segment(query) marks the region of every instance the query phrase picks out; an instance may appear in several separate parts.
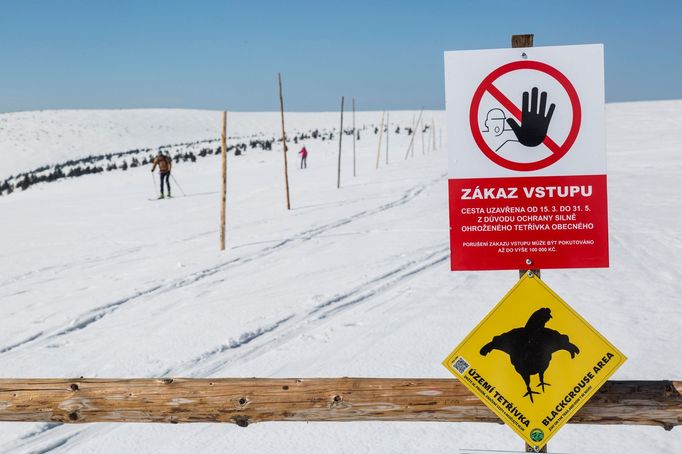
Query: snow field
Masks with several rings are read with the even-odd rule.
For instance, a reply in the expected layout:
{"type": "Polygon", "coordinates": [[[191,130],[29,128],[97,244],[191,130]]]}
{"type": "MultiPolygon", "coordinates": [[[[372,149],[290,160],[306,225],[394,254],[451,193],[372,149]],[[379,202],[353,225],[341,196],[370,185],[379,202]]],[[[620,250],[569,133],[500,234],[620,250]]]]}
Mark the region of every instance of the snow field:
{"type": "MultiPolygon", "coordinates": [[[[383,148],[379,171],[373,168],[378,138],[366,130],[357,144],[358,176],[352,179],[351,138],[344,135],[342,189],[336,190],[337,141],[308,141],[308,170],[298,170],[297,146],[290,145],[289,160],[293,210],[285,210],[280,144],[271,152],[255,151],[228,157],[227,252],[218,252],[219,156],[175,166],[173,173],[188,196],[149,203],[156,191],[147,167],[45,183],[0,199],[3,227],[0,237],[0,374],[4,377],[147,377],[158,376],[213,377],[331,377],[335,376],[450,377],[440,362],[516,282],[516,272],[450,273],[445,148],[422,154],[418,135],[414,159],[402,160],[410,138],[404,134],[390,135],[390,166],[384,166],[383,148]]],[[[611,268],[602,270],[546,270],[542,279],[630,358],[613,379],[681,379],[682,363],[674,347],[680,343],[682,273],[679,266],[682,194],[678,187],[682,136],[669,126],[682,118],[682,102],[613,104],[607,107],[611,268]]],[[[99,424],[82,426],[5,423],[0,424],[0,444],[3,452],[216,452],[237,451],[266,453],[449,452],[462,448],[521,450],[522,441],[507,427],[493,424],[390,423],[261,423],[245,429],[230,425],[99,424]]],[[[676,452],[682,450],[681,432],[644,427],[567,425],[550,441],[550,452],[676,452]]],[[[184,123],[188,130],[155,138],[143,129],[135,142],[123,143],[125,116],[112,112],[111,151],[210,138],[220,124],[218,113],[197,113],[197,124],[171,118],[196,115],[185,111],[144,111],[140,124],[184,123]]],[[[228,115],[228,134],[278,133],[277,114],[228,115]]],[[[287,129],[338,128],[338,113],[291,115],[287,129]]],[[[71,137],[67,159],[77,156],[85,142],[74,137],[99,136],[108,113],[89,124],[81,118],[71,137]]],[[[66,112],[26,113],[28,119],[53,114],[55,135],[66,112]]],[[[380,112],[358,114],[358,125],[379,124],[380,112]]],[[[415,112],[391,112],[391,120],[409,126],[415,112]]],[[[31,157],[29,168],[48,163],[52,153],[31,157]]],[[[427,113],[435,118],[438,129],[442,112],[427,113]]]]}

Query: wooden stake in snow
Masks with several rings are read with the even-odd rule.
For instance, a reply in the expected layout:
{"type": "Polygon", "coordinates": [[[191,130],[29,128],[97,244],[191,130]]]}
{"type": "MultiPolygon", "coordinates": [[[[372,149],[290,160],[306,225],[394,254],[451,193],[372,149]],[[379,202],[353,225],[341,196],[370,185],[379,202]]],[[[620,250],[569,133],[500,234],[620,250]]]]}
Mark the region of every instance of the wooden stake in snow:
{"type": "Polygon", "coordinates": [[[526,34],[522,35],[512,35],[511,40],[511,47],[514,48],[533,47],[533,42],[534,34],[526,34]]]}
{"type": "Polygon", "coordinates": [[[432,132],[430,124],[428,125],[429,129],[429,130],[427,138],[426,148],[426,152],[429,153],[431,152],[431,136],[432,132]]]}
{"type": "Polygon", "coordinates": [[[432,150],[435,150],[436,148],[436,135],[435,137],[436,130],[435,125],[435,121],[432,117],[432,140],[433,138],[432,145],[432,150]]]}
{"type": "Polygon", "coordinates": [[[433,117],[432,120],[429,126],[430,128],[428,137],[428,141],[427,152],[431,152],[435,150],[435,130],[433,124],[433,117]]]}
{"type": "Polygon", "coordinates": [[[353,112],[352,116],[352,120],[353,142],[353,175],[355,178],[356,174],[356,139],[355,118],[355,102],[353,97],[352,100],[352,108],[353,112]]]}
{"type": "Polygon", "coordinates": [[[375,169],[378,169],[380,156],[381,144],[383,133],[384,116],[384,112],[382,112],[381,123],[379,130],[379,142],[377,150],[376,160],[376,164],[375,169]]]}
{"type": "Polygon", "coordinates": [[[283,149],[284,165],[285,188],[286,196],[286,205],[288,210],[291,209],[289,189],[288,176],[288,172],[287,149],[285,129],[284,122],[284,114],[283,101],[282,88],[281,73],[278,73],[279,91],[280,104],[281,116],[282,138],[283,149]]]}
{"type": "Polygon", "coordinates": [[[416,134],[416,128],[421,120],[423,112],[423,109],[422,109],[417,120],[416,126],[413,126],[413,130],[411,140],[405,155],[405,159],[406,161],[409,155],[411,149],[412,151],[412,155],[414,158],[414,141],[416,134]]]}
{"type": "Polygon", "coordinates": [[[420,128],[421,132],[421,142],[422,146],[421,147],[423,156],[425,153],[425,147],[424,136],[425,132],[424,130],[425,126],[423,120],[422,120],[420,128]]]}
{"type": "MultiPolygon", "coordinates": [[[[412,125],[412,134],[413,136],[416,130],[416,122],[415,124],[416,118],[416,116],[413,112],[412,125]]],[[[411,152],[410,151],[410,147],[413,142],[410,142],[409,146],[408,144],[408,149],[407,153],[411,152]]],[[[406,158],[404,159],[407,159],[407,155],[406,158]]]]}
{"type": "Polygon", "coordinates": [[[225,250],[226,216],[226,111],[222,111],[221,143],[221,171],[222,175],[221,182],[221,201],[220,224],[220,249],[221,251],[225,250]]]}
{"type": "Polygon", "coordinates": [[[341,100],[341,109],[340,122],[339,145],[338,159],[337,176],[337,188],[340,188],[341,163],[342,140],[343,132],[343,118],[344,102],[344,98],[342,95],[341,100]]]}
{"type": "Polygon", "coordinates": [[[389,143],[390,125],[389,118],[390,112],[387,111],[386,116],[386,137],[387,135],[386,142],[386,150],[385,157],[386,165],[390,164],[389,163],[389,143]]]}

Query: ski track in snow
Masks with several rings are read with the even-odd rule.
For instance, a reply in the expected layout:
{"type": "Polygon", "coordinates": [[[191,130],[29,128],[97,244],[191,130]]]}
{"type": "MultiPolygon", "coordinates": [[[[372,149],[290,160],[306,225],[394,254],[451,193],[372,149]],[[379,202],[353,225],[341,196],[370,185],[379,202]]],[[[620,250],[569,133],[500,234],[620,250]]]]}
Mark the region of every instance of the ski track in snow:
{"type": "Polygon", "coordinates": [[[40,425],[37,429],[21,437],[22,440],[30,439],[36,437],[45,433],[53,429],[62,425],[63,424],[57,423],[45,423],[40,425]]]}
{"type": "MultiPolygon", "coordinates": [[[[198,364],[222,354],[227,351],[237,349],[263,336],[276,330],[281,326],[292,319],[295,315],[291,315],[263,328],[258,328],[254,331],[249,331],[241,334],[236,341],[231,339],[227,344],[223,344],[208,351],[188,361],[183,362],[182,370],[186,370],[198,364]]],[[[174,374],[174,369],[169,369],[159,374],[160,377],[166,376],[174,374]]]]}
{"type": "Polygon", "coordinates": [[[23,437],[22,440],[24,442],[10,449],[13,450],[5,452],[11,452],[37,454],[44,454],[51,452],[68,444],[74,437],[78,436],[81,432],[76,432],[67,436],[58,437],[54,437],[54,433],[49,432],[51,429],[61,427],[63,424],[58,424],[54,427],[50,427],[49,429],[29,434],[29,437],[23,437]],[[31,447],[33,445],[40,445],[41,443],[45,443],[41,446],[31,447]]]}
{"type": "Polygon", "coordinates": [[[27,453],[34,454],[44,454],[55,450],[68,444],[70,440],[79,435],[85,430],[90,430],[88,428],[65,435],[59,434],[59,429],[65,425],[58,423],[43,423],[37,425],[36,429],[20,437],[11,447],[7,446],[3,446],[3,452],[9,453],[14,452],[23,454],[27,453]]]}
{"type": "Polygon", "coordinates": [[[14,344],[12,344],[1,349],[0,350],[0,354],[4,354],[5,353],[13,350],[26,344],[28,344],[35,340],[39,338],[43,335],[43,332],[41,331],[24,340],[21,341],[14,344]]]}
{"type": "MultiPolygon", "coordinates": [[[[127,257],[138,252],[158,247],[157,243],[147,243],[147,244],[135,246],[130,248],[113,251],[110,255],[100,255],[62,264],[53,265],[6,278],[0,282],[0,288],[8,286],[36,276],[42,276],[47,272],[51,272],[50,278],[37,282],[44,282],[55,279],[57,275],[67,272],[71,272],[77,267],[85,267],[103,263],[108,263],[116,259],[127,257]]],[[[215,233],[212,230],[168,241],[168,245],[181,244],[215,233]]]]}
{"type": "Polygon", "coordinates": [[[29,452],[32,454],[44,454],[52,451],[66,445],[73,436],[67,436],[53,442],[47,446],[37,450],[33,450],[29,452]]]}
{"type": "Polygon", "coordinates": [[[221,371],[227,366],[235,361],[251,357],[262,351],[275,348],[295,338],[305,331],[313,328],[333,317],[373,298],[382,296],[386,292],[411,277],[436,266],[449,259],[449,245],[442,245],[434,250],[428,251],[425,256],[418,259],[412,259],[390,271],[374,278],[343,294],[339,294],[316,306],[307,313],[301,316],[292,315],[280,321],[271,329],[264,330],[261,334],[237,346],[241,347],[248,343],[254,344],[250,349],[240,350],[234,355],[235,349],[224,344],[209,351],[180,365],[165,371],[162,375],[208,376],[221,371]],[[276,334],[260,343],[251,342],[270,333],[276,334]],[[277,330],[281,326],[284,330],[277,330]]]}
{"type": "MultiPolygon", "coordinates": [[[[442,174],[437,178],[432,180],[426,184],[418,184],[406,190],[400,198],[371,209],[364,210],[350,216],[307,230],[284,239],[275,244],[243,257],[237,257],[209,268],[193,273],[187,277],[178,279],[166,284],[161,284],[139,291],[132,295],[90,310],[71,321],[68,326],[54,329],[49,332],[42,331],[29,337],[24,341],[0,348],[0,356],[28,345],[33,345],[37,342],[46,343],[74,332],[85,329],[129,303],[139,300],[144,297],[159,295],[192,285],[227,269],[249,263],[263,258],[280,251],[285,247],[308,241],[327,232],[361,219],[382,213],[388,210],[404,205],[419,196],[429,186],[436,184],[445,178],[447,174],[442,174]]],[[[129,251],[138,249],[133,247],[129,251]]],[[[113,254],[119,256],[126,254],[113,254]]]]}

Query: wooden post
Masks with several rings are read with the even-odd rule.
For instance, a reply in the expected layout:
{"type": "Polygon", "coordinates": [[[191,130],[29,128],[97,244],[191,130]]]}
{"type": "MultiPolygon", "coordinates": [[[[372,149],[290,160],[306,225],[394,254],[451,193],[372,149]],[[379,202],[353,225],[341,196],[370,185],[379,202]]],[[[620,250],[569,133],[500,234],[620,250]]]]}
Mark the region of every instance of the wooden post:
{"type": "Polygon", "coordinates": [[[220,223],[220,250],[225,251],[226,215],[226,111],[222,111],[221,143],[221,169],[222,173],[221,184],[221,200],[220,223]]]}
{"type": "Polygon", "coordinates": [[[412,122],[411,124],[412,128],[412,132],[411,134],[412,136],[405,155],[404,160],[407,160],[408,157],[412,146],[414,142],[414,136],[416,133],[416,122],[415,124],[416,117],[414,113],[413,114],[412,122]]]}
{"type": "Polygon", "coordinates": [[[423,107],[420,111],[420,114],[415,125],[414,130],[413,137],[410,145],[411,149],[411,157],[414,158],[416,143],[416,132],[419,126],[420,121],[423,114],[423,107]]]}
{"type": "Polygon", "coordinates": [[[420,129],[421,131],[421,142],[422,146],[421,147],[423,156],[425,154],[425,150],[424,133],[424,121],[422,120],[420,129]]]}
{"type": "Polygon", "coordinates": [[[432,117],[432,151],[435,151],[436,147],[436,136],[435,132],[436,130],[435,125],[435,121],[432,117]]]}
{"type": "MultiPolygon", "coordinates": [[[[414,134],[416,134],[416,122],[415,124],[416,118],[416,116],[413,112],[412,125],[412,139],[414,138],[414,134]]],[[[407,154],[409,154],[410,150],[410,148],[413,144],[413,140],[411,140],[409,146],[408,144],[408,149],[406,154],[405,161],[407,158],[407,154]]],[[[414,157],[414,155],[412,152],[412,157],[414,157]]]]}
{"type": "Polygon", "coordinates": [[[423,109],[422,109],[417,120],[417,126],[414,127],[410,143],[406,152],[405,157],[405,161],[408,157],[410,152],[411,149],[412,151],[412,157],[414,157],[414,142],[416,134],[416,130],[418,125],[421,120],[423,112],[423,109]]]}
{"type": "Polygon", "coordinates": [[[341,100],[340,130],[339,139],[339,149],[338,156],[337,179],[337,188],[340,188],[341,163],[342,140],[343,132],[343,118],[344,102],[344,98],[342,95],[341,100]]]}
{"type": "MultiPolygon", "coordinates": [[[[533,47],[533,42],[534,34],[527,34],[525,35],[512,35],[511,42],[512,48],[516,48],[533,47]]],[[[529,270],[533,271],[533,272],[539,279],[541,276],[541,269],[534,269],[532,261],[531,262],[530,257],[527,262],[527,268],[519,270],[519,280],[529,270]]],[[[531,448],[528,445],[527,449],[531,448]]],[[[540,452],[546,452],[545,450],[540,452]]]]}
{"type": "Polygon", "coordinates": [[[389,117],[390,113],[391,112],[387,111],[386,116],[386,134],[387,138],[386,139],[386,149],[385,158],[386,164],[388,167],[389,163],[389,142],[390,128],[390,124],[389,117]]]}
{"type": "Polygon", "coordinates": [[[431,150],[430,151],[431,137],[431,129],[430,124],[427,124],[429,128],[429,133],[426,138],[426,153],[428,154],[431,150]]]}
{"type": "Polygon", "coordinates": [[[384,116],[385,112],[382,112],[381,123],[379,130],[379,141],[377,150],[376,163],[375,169],[378,169],[380,156],[381,144],[383,133],[384,116]]]}
{"type": "Polygon", "coordinates": [[[281,73],[278,74],[280,105],[281,116],[282,138],[283,147],[284,167],[285,186],[286,198],[286,205],[288,210],[291,209],[289,189],[288,174],[288,167],[287,152],[288,150],[286,140],[286,136],[284,122],[284,116],[283,99],[282,90],[281,73]]]}
{"type": "Polygon", "coordinates": [[[533,47],[534,34],[524,34],[522,35],[512,35],[511,40],[511,47],[516,48],[533,47]]]}
{"type": "MultiPolygon", "coordinates": [[[[20,379],[0,378],[0,421],[49,422],[69,423],[118,422],[191,423],[214,422],[232,423],[245,427],[253,423],[283,421],[369,421],[502,422],[497,416],[457,380],[450,378],[149,378],[127,379],[88,378],[68,379],[20,379]]],[[[645,425],[662,427],[669,431],[682,423],[682,382],[660,381],[607,381],[601,388],[570,420],[569,424],[645,425]]]]}
{"type": "Polygon", "coordinates": [[[355,105],[354,96],[352,99],[352,120],[353,142],[353,175],[355,178],[356,174],[356,140],[355,117],[355,105]]]}
{"type": "MultiPolygon", "coordinates": [[[[518,48],[533,47],[533,34],[527,34],[525,35],[512,35],[511,42],[513,48],[518,48]]],[[[522,278],[525,273],[530,270],[539,278],[541,278],[541,269],[532,269],[533,262],[528,258],[527,264],[529,268],[519,270],[519,278],[522,278]]],[[[547,444],[541,450],[537,451],[531,446],[525,443],[525,452],[534,452],[547,453],[547,444]]]]}

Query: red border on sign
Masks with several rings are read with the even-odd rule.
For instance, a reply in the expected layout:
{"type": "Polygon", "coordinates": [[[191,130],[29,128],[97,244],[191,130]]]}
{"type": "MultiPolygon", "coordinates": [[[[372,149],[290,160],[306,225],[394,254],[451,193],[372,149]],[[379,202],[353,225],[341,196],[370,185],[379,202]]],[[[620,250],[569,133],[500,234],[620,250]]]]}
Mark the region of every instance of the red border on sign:
{"type": "Polygon", "coordinates": [[[525,260],[532,259],[532,268],[543,269],[570,268],[597,268],[609,266],[607,187],[607,175],[576,175],[572,176],[529,176],[494,178],[448,179],[451,257],[451,270],[456,271],[525,269],[529,266],[525,260]],[[591,196],[576,193],[574,197],[527,197],[526,188],[550,187],[592,187],[591,196]],[[463,190],[468,189],[471,194],[475,188],[492,188],[517,189],[518,198],[462,199],[463,190]],[[549,228],[534,229],[515,226],[547,224],[549,228]],[[572,219],[565,218],[561,213],[567,213],[572,219]],[[538,215],[545,219],[532,218],[538,215]]]}
{"type": "Polygon", "coordinates": [[[470,127],[475,141],[483,153],[492,161],[501,166],[511,170],[520,171],[530,171],[542,169],[560,160],[570,149],[576,140],[581,124],[581,107],[577,92],[566,76],[554,67],[537,61],[525,60],[514,62],[501,66],[489,74],[480,84],[473,95],[470,108],[470,127]],[[521,110],[492,84],[493,82],[503,75],[513,71],[527,69],[543,72],[557,80],[566,91],[571,102],[573,120],[568,135],[562,144],[558,145],[548,135],[543,142],[553,154],[539,161],[523,163],[508,160],[495,153],[485,141],[481,133],[478,121],[478,112],[483,95],[488,92],[496,99],[520,122],[521,118],[521,110]]]}

